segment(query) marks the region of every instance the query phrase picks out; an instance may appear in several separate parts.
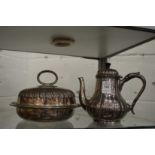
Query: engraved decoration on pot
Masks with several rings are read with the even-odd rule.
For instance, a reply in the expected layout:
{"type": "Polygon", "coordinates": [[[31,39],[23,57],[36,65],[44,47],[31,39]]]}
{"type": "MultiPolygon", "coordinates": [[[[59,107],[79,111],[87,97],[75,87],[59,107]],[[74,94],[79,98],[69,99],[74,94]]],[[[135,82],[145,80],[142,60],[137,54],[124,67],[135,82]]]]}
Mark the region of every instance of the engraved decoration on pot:
{"type": "Polygon", "coordinates": [[[22,90],[19,94],[18,97],[18,101],[10,104],[11,106],[15,106],[16,108],[17,114],[22,118],[30,120],[41,121],[54,121],[65,120],[69,118],[73,115],[73,108],[79,107],[81,105],[77,104],[76,105],[75,97],[74,93],[70,90],[62,88],[60,88],[54,85],[58,80],[58,77],[56,73],[50,70],[44,70],[39,73],[37,77],[38,82],[42,85],[39,86],[34,88],[30,88],[22,90]],[[40,76],[44,73],[52,73],[55,77],[55,78],[54,82],[50,83],[45,83],[40,80],[40,76]]]}

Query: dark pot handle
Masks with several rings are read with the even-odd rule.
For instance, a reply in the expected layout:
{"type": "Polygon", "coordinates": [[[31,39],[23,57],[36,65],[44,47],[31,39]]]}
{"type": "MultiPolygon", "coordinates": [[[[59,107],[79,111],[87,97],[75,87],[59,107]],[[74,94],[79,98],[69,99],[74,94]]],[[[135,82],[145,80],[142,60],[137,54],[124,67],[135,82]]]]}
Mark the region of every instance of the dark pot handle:
{"type": "Polygon", "coordinates": [[[55,84],[58,80],[58,76],[57,75],[54,71],[48,70],[44,70],[40,72],[39,72],[37,76],[37,81],[41,84],[46,86],[50,86],[55,84]],[[45,83],[40,80],[41,73],[42,75],[44,73],[51,73],[55,76],[55,80],[51,83],[45,83]]]}
{"type": "Polygon", "coordinates": [[[120,89],[121,91],[124,84],[125,83],[134,78],[137,78],[141,80],[143,85],[142,86],[142,87],[137,95],[133,101],[131,105],[131,111],[134,115],[135,114],[133,108],[134,110],[134,107],[139,98],[142,94],[146,86],[146,79],[143,77],[145,76],[143,76],[138,72],[134,73],[131,73],[125,76],[120,82],[120,89]]]}

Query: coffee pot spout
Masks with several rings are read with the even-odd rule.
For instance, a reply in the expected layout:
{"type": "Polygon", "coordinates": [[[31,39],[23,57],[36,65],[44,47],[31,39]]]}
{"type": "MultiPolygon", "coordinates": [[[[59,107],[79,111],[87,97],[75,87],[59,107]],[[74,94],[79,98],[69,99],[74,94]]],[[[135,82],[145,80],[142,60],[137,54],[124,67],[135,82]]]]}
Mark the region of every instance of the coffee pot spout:
{"type": "Polygon", "coordinates": [[[80,103],[83,108],[86,109],[86,106],[88,101],[85,94],[85,85],[84,78],[82,77],[77,78],[79,79],[80,85],[79,98],[80,103]]]}

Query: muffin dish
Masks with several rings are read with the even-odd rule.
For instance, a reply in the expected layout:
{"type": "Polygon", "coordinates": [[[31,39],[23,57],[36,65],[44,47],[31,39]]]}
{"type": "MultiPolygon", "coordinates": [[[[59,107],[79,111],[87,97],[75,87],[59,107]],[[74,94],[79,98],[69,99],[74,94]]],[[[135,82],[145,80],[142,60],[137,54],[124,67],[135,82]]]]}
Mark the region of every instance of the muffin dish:
{"type": "Polygon", "coordinates": [[[25,89],[23,90],[19,93],[17,102],[15,102],[11,103],[11,106],[15,106],[17,111],[17,114],[22,118],[30,120],[43,121],[54,121],[63,120],[67,119],[71,117],[73,113],[73,108],[78,107],[80,105],[76,104],[75,97],[74,93],[70,90],[62,88],[53,85],[57,82],[58,78],[57,74],[54,72],[49,70],[45,70],[43,71],[42,71],[38,74],[37,79],[38,81],[41,85],[35,88],[31,88],[25,89]],[[52,83],[43,83],[39,78],[42,73],[51,73],[55,75],[55,81],[52,83]]]}

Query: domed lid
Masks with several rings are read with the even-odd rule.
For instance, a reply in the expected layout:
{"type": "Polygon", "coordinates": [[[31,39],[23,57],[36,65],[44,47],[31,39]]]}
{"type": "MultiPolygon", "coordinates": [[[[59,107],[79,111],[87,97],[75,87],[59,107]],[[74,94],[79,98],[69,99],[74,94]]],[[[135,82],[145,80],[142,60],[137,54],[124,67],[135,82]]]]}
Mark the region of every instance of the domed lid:
{"type": "Polygon", "coordinates": [[[76,103],[75,101],[75,97],[74,93],[70,90],[62,88],[60,88],[56,86],[53,85],[58,81],[58,77],[56,73],[50,70],[43,70],[45,71],[41,71],[38,75],[37,78],[38,82],[42,85],[38,86],[39,87],[25,89],[20,92],[18,96],[18,104],[26,105],[30,105],[45,106],[46,104],[46,108],[48,106],[68,106],[72,105],[76,103]],[[40,75],[44,73],[52,73],[55,77],[55,78],[54,82],[50,83],[45,83],[40,80],[40,75]]]}
{"type": "Polygon", "coordinates": [[[120,76],[117,70],[113,69],[110,68],[111,63],[110,65],[110,63],[105,63],[105,69],[99,70],[97,75],[95,76],[100,78],[102,77],[106,77],[113,78],[111,77],[115,78],[119,78],[120,76]]]}

